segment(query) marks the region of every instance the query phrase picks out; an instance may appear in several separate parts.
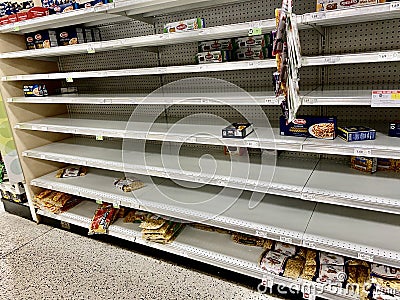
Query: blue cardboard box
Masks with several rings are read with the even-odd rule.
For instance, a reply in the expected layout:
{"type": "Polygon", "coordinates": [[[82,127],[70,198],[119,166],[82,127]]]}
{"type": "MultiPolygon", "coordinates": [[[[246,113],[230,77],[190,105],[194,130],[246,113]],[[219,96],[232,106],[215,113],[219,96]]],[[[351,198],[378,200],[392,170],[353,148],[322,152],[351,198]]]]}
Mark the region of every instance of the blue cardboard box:
{"type": "Polygon", "coordinates": [[[338,136],[344,140],[348,142],[358,141],[371,140],[375,140],[376,138],[376,131],[373,129],[368,127],[362,126],[350,126],[346,127],[339,127],[338,130],[338,136]]]}

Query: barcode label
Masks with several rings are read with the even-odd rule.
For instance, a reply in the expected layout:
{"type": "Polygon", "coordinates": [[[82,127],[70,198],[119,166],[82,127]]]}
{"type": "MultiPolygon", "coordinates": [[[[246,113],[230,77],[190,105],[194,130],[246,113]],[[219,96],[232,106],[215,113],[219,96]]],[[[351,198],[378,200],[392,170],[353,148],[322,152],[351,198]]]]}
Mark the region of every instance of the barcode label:
{"type": "Polygon", "coordinates": [[[255,235],[259,237],[266,238],[268,237],[268,233],[266,232],[261,231],[257,230],[255,234],[255,235]]]}
{"type": "Polygon", "coordinates": [[[280,240],[281,242],[291,244],[293,242],[292,239],[293,238],[282,236],[281,235],[280,240]]]}
{"type": "Polygon", "coordinates": [[[314,248],[316,247],[316,244],[314,242],[308,241],[303,241],[303,244],[305,247],[314,248]]]}

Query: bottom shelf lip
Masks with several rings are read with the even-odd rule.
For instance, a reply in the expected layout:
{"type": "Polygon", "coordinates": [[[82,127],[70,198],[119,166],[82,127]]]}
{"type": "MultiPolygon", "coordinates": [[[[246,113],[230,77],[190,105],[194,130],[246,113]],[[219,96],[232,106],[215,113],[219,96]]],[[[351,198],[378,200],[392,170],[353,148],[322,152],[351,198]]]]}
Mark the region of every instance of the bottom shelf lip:
{"type": "MultiPolygon", "coordinates": [[[[262,280],[261,285],[266,280],[272,280],[273,285],[281,285],[293,289],[296,287],[298,292],[304,292],[305,287],[311,287],[311,290],[315,290],[316,296],[326,299],[336,300],[343,299],[359,300],[361,298],[358,295],[352,294],[347,290],[343,288],[336,288],[334,293],[326,290],[327,286],[324,286],[315,282],[299,279],[296,280],[269,273],[261,269],[256,262],[253,263],[223,254],[219,254],[212,251],[181,243],[175,241],[171,244],[167,245],[158,244],[143,240],[140,235],[131,230],[123,228],[113,223],[109,229],[109,235],[143,245],[195,260],[203,262],[258,279],[262,280]],[[235,260],[240,263],[234,263],[235,260]]],[[[91,222],[90,218],[80,216],[67,212],[59,214],[55,214],[41,210],[37,210],[38,214],[46,217],[70,223],[77,226],[88,228],[91,222]]]]}

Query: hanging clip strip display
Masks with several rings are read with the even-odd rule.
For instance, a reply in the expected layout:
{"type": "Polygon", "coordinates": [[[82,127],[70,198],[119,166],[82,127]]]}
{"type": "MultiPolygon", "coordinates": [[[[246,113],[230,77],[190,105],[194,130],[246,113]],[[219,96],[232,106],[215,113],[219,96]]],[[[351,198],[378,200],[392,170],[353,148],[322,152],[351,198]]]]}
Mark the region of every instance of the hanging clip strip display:
{"type": "Polygon", "coordinates": [[[275,14],[277,30],[272,33],[274,38],[273,47],[273,53],[276,57],[277,65],[277,70],[273,75],[275,93],[277,97],[284,96],[284,99],[282,100],[280,105],[283,113],[288,123],[292,122],[296,118],[296,114],[300,106],[299,83],[299,78],[298,73],[301,66],[301,50],[297,24],[296,15],[292,14],[292,0],[283,0],[281,9],[276,9],[275,14]]]}

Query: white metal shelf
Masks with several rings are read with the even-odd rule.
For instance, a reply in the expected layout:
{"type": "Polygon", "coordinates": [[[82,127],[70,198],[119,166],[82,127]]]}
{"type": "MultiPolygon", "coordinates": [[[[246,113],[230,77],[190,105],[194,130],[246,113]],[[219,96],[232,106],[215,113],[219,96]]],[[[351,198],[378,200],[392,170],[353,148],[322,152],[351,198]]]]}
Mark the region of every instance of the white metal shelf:
{"type": "MultiPolygon", "coordinates": [[[[294,280],[269,273],[259,268],[258,263],[260,257],[264,251],[264,248],[241,245],[232,241],[230,235],[213,232],[209,232],[196,229],[190,226],[186,226],[173,243],[164,245],[146,241],[141,238],[141,230],[137,224],[128,223],[124,223],[122,219],[118,219],[109,229],[109,235],[177,255],[213,265],[255,278],[271,280],[273,283],[289,287],[298,286],[300,291],[302,285],[317,285],[308,281],[294,280]]],[[[42,211],[38,211],[39,214],[51,218],[70,223],[81,227],[88,228],[97,205],[90,201],[84,201],[64,214],[56,215],[42,211]]],[[[347,294],[345,290],[340,290],[335,294],[326,291],[318,296],[330,300],[351,299],[359,299],[359,297],[347,294]]]]}
{"type": "Polygon", "coordinates": [[[41,17],[0,26],[0,33],[9,33],[22,34],[35,31],[52,28],[56,28],[66,26],[99,21],[103,21],[105,22],[113,20],[114,21],[119,20],[117,21],[129,20],[129,18],[116,15],[107,14],[107,11],[115,6],[115,3],[105,5],[77,10],[62,14],[57,14],[41,17]]]}
{"type": "Polygon", "coordinates": [[[184,119],[178,123],[171,122],[154,122],[152,117],[135,117],[135,121],[129,121],[95,120],[85,115],[78,118],[74,118],[68,115],[63,115],[55,117],[47,118],[17,124],[15,128],[20,129],[77,134],[132,139],[166,141],[182,143],[217,145],[284,150],[295,151],[300,151],[305,138],[289,137],[280,136],[278,128],[268,128],[265,120],[252,120],[256,131],[244,139],[222,139],[222,129],[229,125],[227,121],[220,119],[195,118],[184,119]]]}
{"type": "Polygon", "coordinates": [[[150,177],[134,175],[145,183],[145,187],[132,193],[125,193],[116,188],[113,184],[113,180],[125,175],[117,172],[95,169],[91,169],[86,176],[77,178],[59,179],[55,177],[55,172],[33,180],[31,184],[39,187],[56,190],[79,196],[143,210],[193,222],[197,222],[258,236],[267,237],[276,240],[286,239],[299,246],[302,242],[302,236],[316,204],[291,198],[271,195],[262,196],[256,209],[250,209],[249,204],[251,193],[242,191],[205,185],[195,189],[191,188],[186,189],[180,185],[168,180],[154,180],[155,184],[152,183],[150,177]],[[185,191],[190,191],[190,198],[188,195],[185,191]]]}
{"type": "MultiPolygon", "coordinates": [[[[0,54],[0,58],[44,58],[79,54],[100,52],[130,48],[151,47],[155,46],[172,45],[180,43],[185,43],[235,37],[248,35],[249,28],[252,26],[253,22],[242,23],[205,28],[188,32],[161,34],[143,36],[105,41],[81,44],[43,49],[29,50],[11,52],[0,54]]],[[[275,20],[261,20],[257,22],[264,33],[269,32],[275,28],[275,20]]]]}
{"type": "Polygon", "coordinates": [[[160,147],[147,145],[144,155],[140,145],[133,149],[134,145],[129,151],[125,148],[123,154],[121,142],[98,142],[74,138],[51,144],[38,148],[25,151],[23,155],[28,157],[61,162],[117,171],[123,171],[152,176],[161,177],[239,189],[299,198],[307,181],[319,161],[315,159],[278,159],[274,169],[275,158],[266,159],[262,165],[260,157],[252,158],[249,164],[245,158],[238,158],[231,161],[229,157],[217,151],[207,152],[211,157],[204,156],[204,151],[192,148],[180,148],[178,161],[174,149],[166,149],[161,153],[160,147]],[[122,163],[123,156],[130,161],[122,163]]]}
{"type": "Polygon", "coordinates": [[[47,118],[16,124],[15,128],[20,129],[50,132],[54,132],[133,139],[165,141],[184,143],[218,145],[283,150],[316,153],[363,156],[400,159],[400,145],[397,139],[378,132],[376,140],[357,142],[346,142],[339,138],[332,140],[324,140],[312,138],[305,138],[281,136],[278,128],[267,128],[264,120],[253,119],[255,132],[244,139],[222,139],[221,129],[228,125],[226,121],[215,122],[206,118],[189,119],[176,123],[172,122],[153,123],[151,117],[135,118],[134,122],[103,120],[95,120],[85,115],[77,118],[67,115],[47,118]]]}
{"type": "MultiPolygon", "coordinates": [[[[39,30],[81,24],[85,24],[89,26],[98,23],[129,21],[136,16],[140,21],[145,14],[146,17],[188,10],[194,1],[182,0],[175,0],[171,1],[163,0],[116,0],[115,2],[97,7],[76,10],[66,13],[42,17],[0,26],[0,33],[7,33],[22,34],[39,30]]],[[[216,6],[215,1],[205,0],[198,0],[196,3],[196,9],[216,6]]],[[[240,2],[244,2],[249,0],[219,0],[219,5],[240,2]]]]}
{"type": "Polygon", "coordinates": [[[400,218],[395,215],[374,212],[350,208],[344,209],[338,206],[319,204],[313,214],[304,237],[304,245],[313,248],[370,261],[399,268],[400,266],[400,240],[396,237],[400,229],[400,218]]]}
{"type": "Polygon", "coordinates": [[[328,11],[316,12],[309,13],[302,15],[302,21],[303,25],[308,25],[331,26],[365,22],[374,21],[393,19],[400,18],[399,1],[394,1],[394,2],[375,5],[365,6],[360,7],[328,11]]]}
{"type": "Polygon", "coordinates": [[[321,160],[316,168],[313,172],[303,190],[302,198],[307,200],[331,204],[350,206],[370,210],[379,211],[396,214],[400,214],[400,192],[397,187],[400,178],[400,174],[393,172],[380,172],[373,174],[366,174],[356,170],[351,169],[349,165],[330,160],[321,160]]]}
{"type": "MultiPolygon", "coordinates": [[[[117,70],[87,71],[82,72],[52,73],[4,76],[0,79],[3,81],[16,81],[39,80],[54,80],[58,79],[69,80],[85,78],[96,78],[111,77],[134,76],[155,75],[170,74],[176,74],[195,73],[246,70],[276,68],[276,61],[273,59],[266,59],[264,60],[230,62],[205,64],[174,66],[127,69],[117,70]]],[[[304,67],[311,66],[336,65],[346,64],[388,62],[400,61],[400,51],[388,51],[364,53],[352,54],[305,57],[302,58],[302,64],[304,67]]]]}
{"type": "MultiPolygon", "coordinates": [[[[175,104],[188,105],[274,105],[279,105],[281,99],[275,97],[275,94],[271,91],[264,91],[266,92],[250,93],[251,96],[245,96],[241,93],[222,93],[198,94],[194,93],[176,94],[162,94],[157,91],[157,95],[148,94],[71,94],[43,97],[18,97],[8,98],[6,102],[15,103],[60,104],[107,104],[111,105],[118,104],[125,104],[146,105],[150,104],[171,105],[175,104]]],[[[358,105],[371,106],[372,90],[328,90],[320,91],[305,91],[301,92],[302,105],[308,106],[317,105],[358,105]]]]}
{"type": "Polygon", "coordinates": [[[231,163],[227,157],[215,152],[207,152],[214,157],[217,168],[215,174],[202,174],[199,168],[199,157],[203,155],[203,151],[190,148],[180,152],[179,161],[181,169],[177,169],[176,157],[167,153],[160,154],[160,148],[146,146],[145,156],[140,149],[128,151],[125,150],[124,156],[132,158],[130,163],[122,164],[122,146],[120,142],[104,142],[89,141],[83,138],[73,138],[26,151],[22,154],[27,157],[80,165],[115,171],[124,171],[145,175],[161,177],[200,183],[292,197],[310,201],[353,207],[396,214],[400,214],[400,207],[399,194],[396,188],[400,175],[393,172],[380,172],[371,176],[352,169],[348,165],[329,160],[299,159],[282,158],[278,159],[273,178],[269,175],[265,176],[266,180],[258,180],[258,174],[268,173],[269,168],[265,167],[265,171],[257,172],[260,166],[258,161],[243,165],[244,178],[238,178],[236,172],[242,167],[240,162],[231,163]],[[236,171],[232,171],[230,167],[235,167],[236,171]]]}
{"type": "Polygon", "coordinates": [[[86,176],[78,178],[59,179],[55,177],[55,172],[33,180],[31,184],[39,187],[52,189],[96,200],[104,200],[122,205],[190,221],[199,222],[253,235],[267,237],[274,240],[284,240],[294,244],[299,244],[316,249],[329,251],[351,257],[360,257],[367,254],[372,256],[371,260],[380,263],[396,267],[400,267],[400,241],[393,236],[400,228],[400,219],[395,215],[368,211],[323,204],[317,204],[317,209],[313,203],[290,198],[267,195],[254,210],[249,208],[249,194],[243,193],[239,198],[237,193],[229,189],[222,190],[208,185],[198,189],[187,189],[168,181],[159,182],[155,185],[148,183],[150,179],[139,176],[147,183],[146,187],[132,193],[124,193],[113,186],[113,179],[120,177],[120,173],[96,169],[89,172],[86,176]]]}
{"type": "Polygon", "coordinates": [[[152,105],[232,105],[236,106],[243,105],[279,105],[280,99],[276,97],[274,93],[270,91],[251,93],[247,96],[243,93],[212,93],[208,94],[204,93],[181,93],[171,94],[158,92],[155,94],[99,94],[94,95],[86,94],[68,94],[44,97],[18,97],[8,98],[6,102],[17,103],[67,104],[108,104],[113,105],[117,104],[152,105]]]}
{"type": "Polygon", "coordinates": [[[62,79],[66,80],[88,78],[118,77],[127,76],[141,76],[150,75],[173,74],[198,73],[229,71],[240,70],[247,70],[271,68],[276,67],[276,61],[273,59],[265,59],[267,60],[246,61],[230,62],[206,64],[176,66],[160,67],[140,68],[116,70],[91,71],[81,72],[57,73],[40,74],[18,75],[2,77],[2,81],[15,81],[38,80],[51,80],[62,79]]]}
{"type": "Polygon", "coordinates": [[[370,141],[352,142],[347,142],[338,137],[334,141],[330,140],[312,139],[310,138],[305,141],[302,146],[302,151],[306,152],[345,155],[351,155],[371,157],[389,158],[400,159],[400,144],[397,138],[391,137],[385,134],[378,132],[375,140],[370,141]]]}

